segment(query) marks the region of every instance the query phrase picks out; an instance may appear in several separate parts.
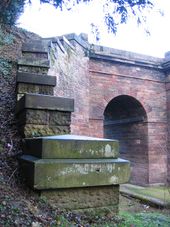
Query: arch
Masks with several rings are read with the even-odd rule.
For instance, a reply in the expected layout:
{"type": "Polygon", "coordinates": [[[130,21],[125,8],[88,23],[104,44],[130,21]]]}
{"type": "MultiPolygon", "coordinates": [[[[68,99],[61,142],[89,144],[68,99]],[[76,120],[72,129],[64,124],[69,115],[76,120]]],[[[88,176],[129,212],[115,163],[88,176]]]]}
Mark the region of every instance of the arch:
{"type": "Polygon", "coordinates": [[[120,147],[120,157],[130,160],[132,168],[131,181],[133,183],[140,184],[144,185],[148,183],[148,131],[147,114],[144,108],[140,102],[132,96],[125,95],[121,95],[112,99],[108,104],[105,109],[104,114],[104,137],[112,139],[118,139],[120,147]]]}

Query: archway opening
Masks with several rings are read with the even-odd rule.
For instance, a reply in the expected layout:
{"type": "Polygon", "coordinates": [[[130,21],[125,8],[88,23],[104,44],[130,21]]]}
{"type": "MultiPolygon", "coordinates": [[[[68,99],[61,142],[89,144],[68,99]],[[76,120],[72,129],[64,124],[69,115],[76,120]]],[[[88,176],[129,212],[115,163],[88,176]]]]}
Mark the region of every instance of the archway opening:
{"type": "Polygon", "coordinates": [[[125,95],[121,95],[111,100],[106,107],[104,114],[104,137],[106,138],[115,139],[119,140],[120,150],[120,157],[127,159],[131,162],[132,169],[130,182],[136,184],[143,185],[148,184],[148,135],[147,116],[146,112],[141,103],[133,97],[125,95]]]}

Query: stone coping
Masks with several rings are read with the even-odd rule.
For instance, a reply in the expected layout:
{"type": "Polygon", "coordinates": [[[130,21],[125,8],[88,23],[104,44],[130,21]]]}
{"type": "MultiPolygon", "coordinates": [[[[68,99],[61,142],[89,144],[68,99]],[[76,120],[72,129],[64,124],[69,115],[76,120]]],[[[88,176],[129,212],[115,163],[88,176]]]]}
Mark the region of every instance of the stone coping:
{"type": "Polygon", "coordinates": [[[49,68],[50,66],[50,61],[45,59],[41,59],[37,60],[38,59],[34,60],[36,59],[30,59],[22,58],[24,59],[19,59],[18,62],[18,66],[29,66],[38,67],[49,68]]]}
{"type": "Polygon", "coordinates": [[[16,109],[16,113],[18,113],[25,109],[29,109],[50,110],[55,110],[69,112],[73,112],[74,110],[74,100],[72,99],[60,97],[50,96],[51,95],[33,94],[26,93],[28,94],[24,94],[24,95],[17,103],[16,109]]]}
{"type": "Polygon", "coordinates": [[[119,144],[117,140],[102,139],[100,138],[82,136],[72,135],[64,135],[60,136],[53,136],[41,137],[26,139],[24,140],[24,144],[23,148],[24,150],[24,154],[27,154],[32,155],[36,157],[43,158],[49,158],[53,159],[58,158],[66,158],[64,159],[73,158],[77,158],[81,159],[88,158],[117,158],[119,154],[119,144]]]}
{"type": "Polygon", "coordinates": [[[38,41],[37,41],[33,40],[35,41],[24,43],[23,43],[22,47],[22,51],[25,52],[33,52],[44,53],[48,53],[48,43],[43,43],[42,40],[38,41]]]}
{"type": "Polygon", "coordinates": [[[32,73],[18,72],[17,75],[17,83],[26,83],[30,84],[41,85],[56,86],[56,78],[55,76],[45,75],[40,75],[32,73]]]}
{"type": "Polygon", "coordinates": [[[160,58],[146,55],[129,51],[122,50],[109,47],[91,44],[88,42],[88,38],[87,35],[83,34],[77,35],[73,33],[69,34],[66,34],[62,36],[47,38],[44,39],[46,40],[50,40],[55,43],[58,39],[59,40],[63,41],[63,37],[67,37],[65,38],[69,40],[67,41],[74,41],[84,48],[85,50],[89,52],[89,57],[95,59],[108,61],[112,61],[120,63],[124,63],[132,65],[137,65],[145,67],[153,68],[158,69],[162,69],[162,64],[164,60],[163,58],[160,58]]]}
{"type": "Polygon", "coordinates": [[[39,159],[32,156],[26,155],[21,156],[21,161],[22,169],[26,177],[28,184],[33,188],[39,190],[65,188],[89,187],[93,186],[116,185],[128,182],[130,175],[130,165],[129,161],[121,159],[59,159],[39,159]]]}

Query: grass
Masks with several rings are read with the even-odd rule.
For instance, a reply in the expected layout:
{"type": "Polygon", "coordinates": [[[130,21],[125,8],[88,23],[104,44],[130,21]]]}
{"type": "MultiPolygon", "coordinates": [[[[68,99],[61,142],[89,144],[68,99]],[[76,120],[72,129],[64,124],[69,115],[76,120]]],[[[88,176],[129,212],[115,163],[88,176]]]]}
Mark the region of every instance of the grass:
{"type": "Polygon", "coordinates": [[[156,198],[161,200],[167,203],[170,203],[170,188],[164,186],[158,187],[147,187],[140,189],[142,188],[131,188],[130,190],[136,193],[139,193],[145,196],[148,196],[156,198]]]}

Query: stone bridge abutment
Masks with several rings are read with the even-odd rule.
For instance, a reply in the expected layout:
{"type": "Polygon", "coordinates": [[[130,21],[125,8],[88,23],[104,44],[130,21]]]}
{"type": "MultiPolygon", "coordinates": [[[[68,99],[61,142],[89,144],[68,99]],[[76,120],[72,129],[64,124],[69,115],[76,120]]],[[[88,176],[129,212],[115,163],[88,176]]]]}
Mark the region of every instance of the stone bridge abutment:
{"type": "Polygon", "coordinates": [[[153,184],[161,184],[166,182],[167,178],[167,140],[168,136],[167,131],[169,108],[167,105],[170,99],[167,92],[168,88],[168,83],[166,83],[167,71],[166,59],[157,58],[100,46],[90,45],[85,37],[77,36],[73,34],[60,39],[60,46],[62,43],[62,48],[59,48],[59,44],[55,41],[55,47],[58,52],[58,56],[50,70],[50,74],[57,76],[57,84],[55,90],[55,95],[74,98],[75,102],[75,111],[72,117],[71,133],[74,134],[102,137],[116,138],[120,140],[120,145],[122,156],[130,160],[132,164],[132,173],[131,182],[142,185],[153,184]],[[107,118],[108,111],[111,116],[111,121],[116,121],[108,126],[107,118]],[[109,132],[105,129],[110,126],[109,132]],[[63,41],[66,38],[68,42],[63,41]],[[60,51],[64,48],[65,51],[60,51]]]}

